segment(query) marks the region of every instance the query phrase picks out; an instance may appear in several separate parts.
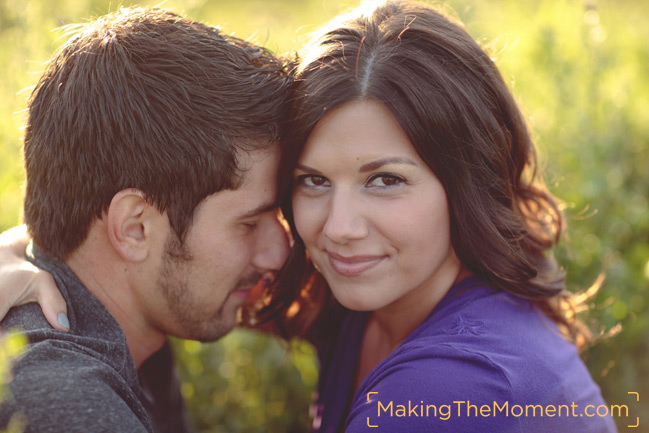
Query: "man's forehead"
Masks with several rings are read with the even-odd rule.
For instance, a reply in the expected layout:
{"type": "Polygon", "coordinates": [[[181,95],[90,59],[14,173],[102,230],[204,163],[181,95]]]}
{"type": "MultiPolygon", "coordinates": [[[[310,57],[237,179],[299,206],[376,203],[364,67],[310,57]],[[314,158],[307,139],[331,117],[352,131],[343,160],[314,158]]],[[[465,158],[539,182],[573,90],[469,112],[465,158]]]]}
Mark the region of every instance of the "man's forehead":
{"type": "Polygon", "coordinates": [[[228,191],[232,204],[236,207],[236,212],[240,218],[247,218],[267,212],[277,208],[277,172],[279,164],[279,146],[273,144],[270,148],[252,151],[242,157],[242,177],[240,186],[234,190],[228,191]]]}
{"type": "Polygon", "coordinates": [[[267,142],[263,144],[257,142],[256,144],[246,143],[241,144],[241,146],[236,152],[237,164],[240,169],[246,171],[252,169],[260,163],[262,163],[270,159],[273,162],[278,163],[280,158],[281,148],[278,142],[267,142]]]}

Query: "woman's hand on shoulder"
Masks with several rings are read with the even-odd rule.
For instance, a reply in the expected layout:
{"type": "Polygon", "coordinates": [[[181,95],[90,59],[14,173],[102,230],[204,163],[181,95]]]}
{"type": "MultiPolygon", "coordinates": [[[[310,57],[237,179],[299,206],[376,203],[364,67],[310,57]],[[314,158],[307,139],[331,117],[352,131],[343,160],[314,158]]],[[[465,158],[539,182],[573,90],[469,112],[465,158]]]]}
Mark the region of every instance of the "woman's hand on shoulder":
{"type": "Polygon", "coordinates": [[[39,303],[48,322],[56,329],[67,332],[69,327],[66,304],[59,291],[51,275],[47,272],[38,268],[25,259],[25,251],[30,240],[26,227],[22,225],[3,232],[0,236],[0,321],[4,318],[9,310],[13,307],[32,302],[39,303]]]}

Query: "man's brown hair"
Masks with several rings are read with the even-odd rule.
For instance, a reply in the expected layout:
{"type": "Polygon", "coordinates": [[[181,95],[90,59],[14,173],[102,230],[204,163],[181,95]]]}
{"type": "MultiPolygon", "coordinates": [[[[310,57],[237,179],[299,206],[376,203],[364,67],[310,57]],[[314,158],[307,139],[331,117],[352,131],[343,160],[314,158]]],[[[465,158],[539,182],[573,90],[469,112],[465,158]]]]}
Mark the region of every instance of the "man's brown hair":
{"type": "Polygon", "coordinates": [[[266,147],[278,139],[281,121],[285,116],[286,88],[289,78],[282,63],[264,49],[234,37],[224,35],[217,29],[159,9],[137,8],[120,10],[81,27],[79,33],[51,60],[31,96],[24,144],[26,175],[24,219],[36,243],[49,253],[63,260],[85,240],[92,222],[108,208],[114,194],[126,188],[140,189],[161,212],[166,211],[172,228],[182,242],[196,207],[205,197],[221,190],[237,188],[242,180],[236,157],[238,153],[266,147]]]}

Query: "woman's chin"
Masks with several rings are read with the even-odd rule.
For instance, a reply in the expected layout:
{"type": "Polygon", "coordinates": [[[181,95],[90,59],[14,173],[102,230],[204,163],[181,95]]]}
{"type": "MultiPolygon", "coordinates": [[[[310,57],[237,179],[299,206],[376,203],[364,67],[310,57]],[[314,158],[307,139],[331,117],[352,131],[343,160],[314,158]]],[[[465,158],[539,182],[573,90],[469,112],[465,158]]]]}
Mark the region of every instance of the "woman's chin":
{"type": "Polygon", "coordinates": [[[332,289],[334,296],[338,302],[346,308],[350,310],[357,311],[374,311],[380,308],[382,306],[374,300],[374,301],[353,296],[349,296],[349,294],[338,294],[332,289]]]}

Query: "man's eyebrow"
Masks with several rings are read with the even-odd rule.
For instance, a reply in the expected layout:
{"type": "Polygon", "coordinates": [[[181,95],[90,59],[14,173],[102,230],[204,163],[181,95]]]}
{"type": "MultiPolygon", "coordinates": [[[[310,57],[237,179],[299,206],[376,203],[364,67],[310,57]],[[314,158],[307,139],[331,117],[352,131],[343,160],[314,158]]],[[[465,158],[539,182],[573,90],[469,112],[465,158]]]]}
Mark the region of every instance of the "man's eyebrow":
{"type": "Polygon", "coordinates": [[[385,165],[392,164],[406,164],[416,166],[417,164],[409,158],[403,157],[388,157],[367,163],[360,167],[359,172],[366,172],[375,170],[385,165]]]}
{"type": "Polygon", "coordinates": [[[239,217],[239,219],[244,219],[253,217],[276,209],[280,206],[277,202],[273,201],[274,202],[264,203],[249,211],[239,217]]]}

